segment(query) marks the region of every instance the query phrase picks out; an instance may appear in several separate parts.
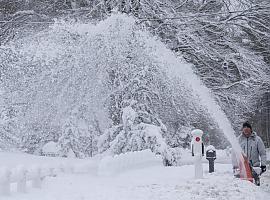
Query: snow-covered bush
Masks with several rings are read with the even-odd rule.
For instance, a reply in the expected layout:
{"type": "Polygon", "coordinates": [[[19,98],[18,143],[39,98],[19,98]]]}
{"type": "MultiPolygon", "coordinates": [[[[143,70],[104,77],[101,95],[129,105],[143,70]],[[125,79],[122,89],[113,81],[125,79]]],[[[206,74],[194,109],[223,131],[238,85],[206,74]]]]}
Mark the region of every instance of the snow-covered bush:
{"type": "Polygon", "coordinates": [[[161,156],[156,155],[148,149],[148,150],[129,152],[112,156],[106,156],[101,159],[98,166],[98,174],[102,176],[107,175],[115,175],[122,172],[126,170],[135,169],[146,167],[149,165],[151,166],[158,165],[162,165],[162,160],[161,156]]]}
{"type": "Polygon", "coordinates": [[[140,122],[138,118],[139,116],[134,109],[130,106],[123,108],[122,118],[123,122],[122,126],[118,127],[118,129],[108,129],[112,131],[107,131],[100,139],[99,144],[101,152],[104,151],[108,153],[113,155],[118,154],[129,152],[138,151],[149,149],[156,154],[161,155],[163,159],[164,165],[173,165],[175,161],[170,151],[169,147],[166,143],[165,138],[162,136],[166,133],[166,129],[162,126],[140,122]]]}

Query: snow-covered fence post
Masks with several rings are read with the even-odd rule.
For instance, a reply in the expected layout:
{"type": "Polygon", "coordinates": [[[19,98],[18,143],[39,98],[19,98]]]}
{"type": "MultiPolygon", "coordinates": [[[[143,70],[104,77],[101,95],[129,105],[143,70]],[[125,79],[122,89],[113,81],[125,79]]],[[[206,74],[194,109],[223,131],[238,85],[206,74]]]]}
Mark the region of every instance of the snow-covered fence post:
{"type": "Polygon", "coordinates": [[[27,170],[22,166],[21,166],[17,168],[17,176],[18,180],[17,185],[17,192],[26,193],[26,183],[27,179],[26,174],[27,176],[27,170]]]}
{"type": "Polygon", "coordinates": [[[202,157],[204,154],[204,146],[202,142],[202,139],[203,131],[199,129],[196,129],[191,132],[191,133],[193,137],[191,142],[192,156],[194,156],[194,160],[195,178],[198,179],[203,178],[203,170],[202,161],[202,157]]]}
{"type": "Polygon", "coordinates": [[[56,176],[55,172],[55,168],[52,166],[50,166],[49,169],[49,176],[55,177],[56,176]]]}
{"type": "Polygon", "coordinates": [[[65,171],[65,167],[63,163],[60,163],[58,167],[59,171],[59,172],[64,173],[65,171]]]}
{"type": "Polygon", "coordinates": [[[0,172],[0,195],[9,195],[10,193],[10,181],[11,171],[7,169],[2,169],[0,172]]]}
{"type": "Polygon", "coordinates": [[[42,183],[41,178],[41,168],[37,166],[38,167],[34,167],[33,170],[32,174],[33,173],[32,187],[35,188],[41,188],[41,181],[42,183]]]}
{"type": "Polygon", "coordinates": [[[72,174],[74,173],[74,166],[70,164],[68,164],[67,169],[68,172],[72,174]]]}

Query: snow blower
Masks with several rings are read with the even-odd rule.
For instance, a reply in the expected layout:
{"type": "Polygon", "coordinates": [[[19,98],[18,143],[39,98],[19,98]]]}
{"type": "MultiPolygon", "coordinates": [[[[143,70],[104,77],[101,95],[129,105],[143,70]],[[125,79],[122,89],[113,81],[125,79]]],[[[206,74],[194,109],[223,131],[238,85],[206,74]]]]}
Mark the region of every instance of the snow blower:
{"type": "Polygon", "coordinates": [[[253,167],[252,164],[244,154],[242,153],[239,164],[239,168],[234,169],[234,173],[235,177],[239,178],[243,180],[247,180],[253,183],[258,186],[260,185],[260,176],[262,172],[260,167],[253,167]]]}

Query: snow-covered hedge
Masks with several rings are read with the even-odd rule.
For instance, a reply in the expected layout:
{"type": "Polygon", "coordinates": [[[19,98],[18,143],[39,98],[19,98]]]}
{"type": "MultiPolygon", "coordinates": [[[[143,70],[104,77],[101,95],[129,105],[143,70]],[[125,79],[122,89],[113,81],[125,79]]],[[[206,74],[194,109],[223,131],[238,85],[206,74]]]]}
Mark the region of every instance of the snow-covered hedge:
{"type": "Polygon", "coordinates": [[[102,176],[110,175],[114,175],[120,172],[122,172],[128,169],[134,169],[140,167],[145,167],[151,165],[151,166],[156,165],[161,165],[162,167],[162,160],[161,156],[158,156],[151,152],[151,150],[144,150],[142,151],[128,152],[123,154],[111,156],[107,156],[102,159],[101,160],[99,164],[98,170],[98,174],[102,176]]]}

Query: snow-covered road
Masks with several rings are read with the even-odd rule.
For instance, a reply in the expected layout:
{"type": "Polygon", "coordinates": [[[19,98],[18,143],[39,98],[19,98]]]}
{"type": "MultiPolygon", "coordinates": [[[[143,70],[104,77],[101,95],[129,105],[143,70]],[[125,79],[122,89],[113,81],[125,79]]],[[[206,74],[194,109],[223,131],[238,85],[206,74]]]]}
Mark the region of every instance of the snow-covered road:
{"type": "Polygon", "coordinates": [[[269,198],[270,193],[265,192],[270,186],[270,177],[266,174],[263,178],[262,187],[258,187],[248,181],[244,181],[233,178],[231,170],[231,165],[227,164],[216,164],[216,173],[210,174],[207,173],[207,165],[204,166],[205,172],[204,179],[197,180],[193,179],[193,166],[189,165],[178,167],[171,167],[153,166],[145,168],[127,170],[121,173],[109,176],[99,176],[95,173],[91,174],[61,174],[57,177],[52,177],[44,180],[42,190],[34,189],[29,187],[27,194],[12,193],[12,195],[3,199],[8,200],[83,200],[155,200],[202,199],[228,199],[232,200],[236,199],[265,200],[269,198]]]}

